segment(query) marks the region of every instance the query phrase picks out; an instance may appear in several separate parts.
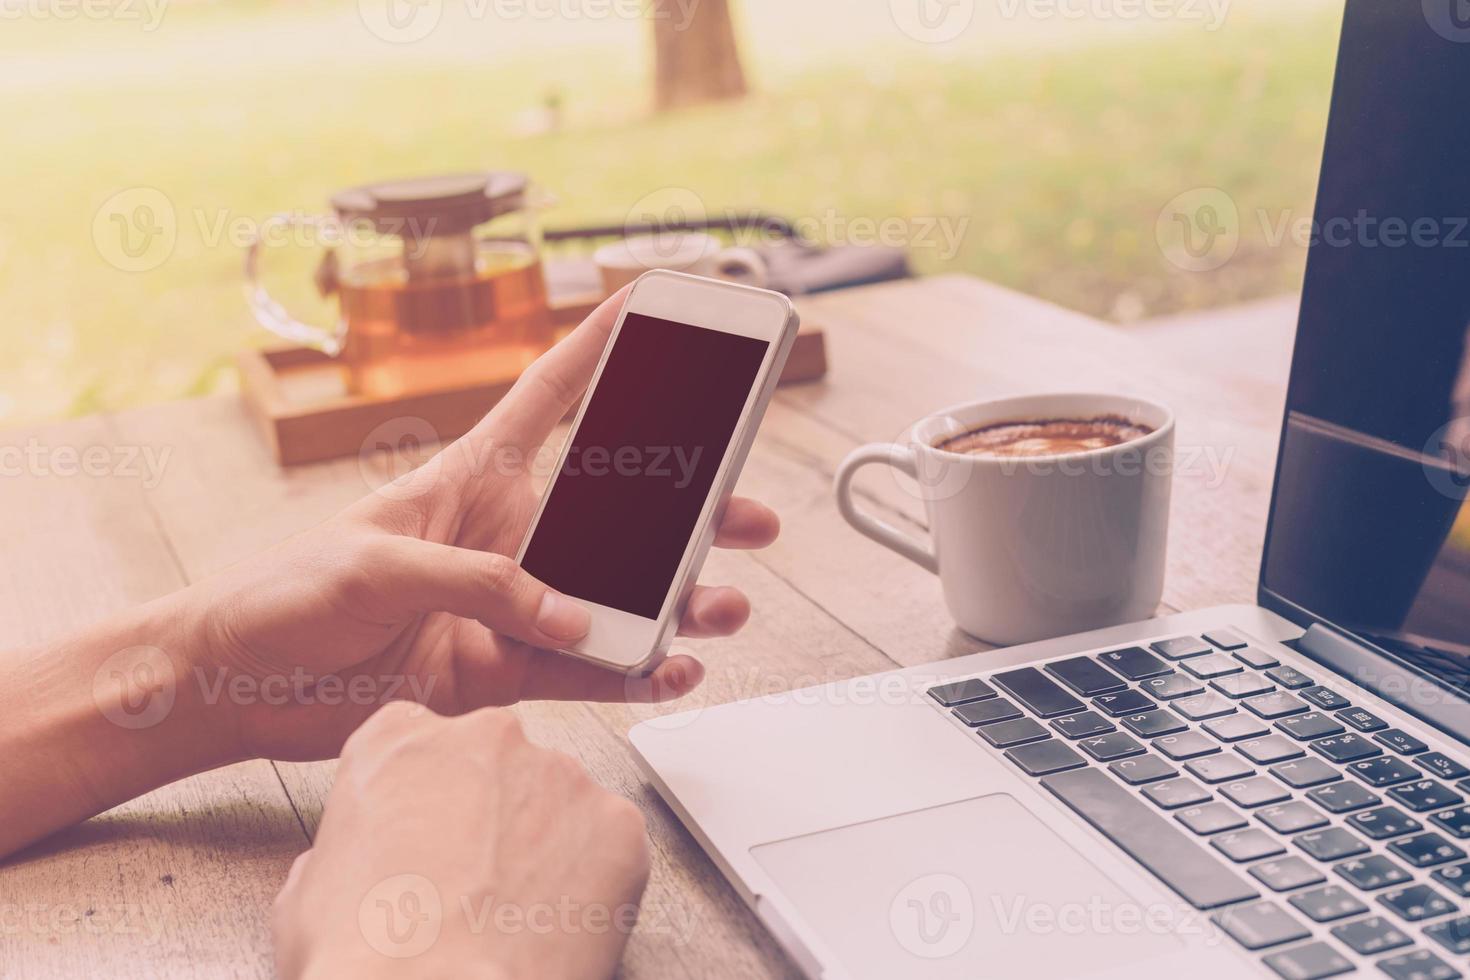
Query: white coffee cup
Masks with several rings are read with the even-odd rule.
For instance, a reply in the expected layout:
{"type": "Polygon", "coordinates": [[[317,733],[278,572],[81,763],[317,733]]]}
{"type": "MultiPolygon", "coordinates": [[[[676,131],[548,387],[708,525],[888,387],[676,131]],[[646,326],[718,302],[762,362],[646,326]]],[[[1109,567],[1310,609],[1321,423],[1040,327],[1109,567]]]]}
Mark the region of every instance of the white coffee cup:
{"type": "Polygon", "coordinates": [[[853,451],[839,465],[834,483],[839,511],[855,529],[939,575],[948,608],[963,631],[994,644],[1017,644],[1151,617],[1162,595],[1173,466],[1174,417],[1168,408],[1140,397],[1098,394],[1057,394],[1014,397],[956,406],[918,421],[903,444],[872,444],[853,451]],[[1049,456],[1003,457],[951,452],[936,447],[947,439],[975,429],[1007,422],[1109,417],[1121,417],[1153,431],[1139,438],[1110,447],[1049,456]],[[929,533],[927,542],[857,508],[850,483],[861,466],[884,463],[914,478],[927,508],[929,533]]]}
{"type": "Polygon", "coordinates": [[[701,232],[661,232],[621,240],[599,247],[592,256],[599,270],[605,292],[611,294],[650,270],[657,269],[689,273],[765,288],[768,281],[767,265],[754,250],[743,247],[722,247],[718,239],[701,232]]]}

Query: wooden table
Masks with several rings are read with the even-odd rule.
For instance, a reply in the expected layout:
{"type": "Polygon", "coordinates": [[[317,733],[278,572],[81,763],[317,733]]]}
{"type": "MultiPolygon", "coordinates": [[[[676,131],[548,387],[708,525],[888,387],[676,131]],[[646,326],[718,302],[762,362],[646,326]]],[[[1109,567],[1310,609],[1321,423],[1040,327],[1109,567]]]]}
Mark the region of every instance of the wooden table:
{"type": "MultiPolygon", "coordinates": [[[[1185,360],[1101,323],[969,278],[945,277],[848,291],[801,301],[803,315],[828,327],[831,373],[825,382],[783,389],[774,401],[739,488],[776,506],[785,521],[780,543],[763,553],[712,555],[704,579],[738,585],[751,595],[757,613],[741,637],[697,646],[710,669],[705,686],[684,705],[717,703],[983,650],[953,627],[929,575],[846,528],[833,505],[829,484],[837,461],[861,442],[895,439],[917,417],[945,405],[1009,392],[1065,389],[1124,390],[1158,397],[1177,408],[1179,453],[1194,453],[1202,463],[1177,483],[1165,604],[1170,609],[1252,599],[1284,392],[1222,350],[1185,360]],[[1224,480],[1211,478],[1211,452],[1224,480]]],[[[105,446],[117,455],[148,451],[167,462],[157,481],[140,472],[100,477],[35,472],[0,479],[0,649],[35,643],[197,579],[331,514],[381,480],[376,462],[351,459],[283,472],[275,467],[234,397],[168,404],[4,433],[0,446],[37,447],[50,460],[63,447],[105,446]]],[[[29,976],[263,976],[273,972],[267,909],[294,856],[309,844],[335,764],[276,764],[255,760],[182,781],[65,832],[0,866],[0,972],[29,976]]],[[[793,968],[634,768],[624,733],[658,709],[576,704],[529,704],[517,708],[533,738],[579,757],[603,784],[639,802],[648,817],[655,866],[645,903],[681,915],[688,930],[640,929],[628,944],[624,976],[793,976],[793,968]]],[[[863,491],[894,520],[922,523],[922,507],[893,480],[873,473],[863,491]]]]}

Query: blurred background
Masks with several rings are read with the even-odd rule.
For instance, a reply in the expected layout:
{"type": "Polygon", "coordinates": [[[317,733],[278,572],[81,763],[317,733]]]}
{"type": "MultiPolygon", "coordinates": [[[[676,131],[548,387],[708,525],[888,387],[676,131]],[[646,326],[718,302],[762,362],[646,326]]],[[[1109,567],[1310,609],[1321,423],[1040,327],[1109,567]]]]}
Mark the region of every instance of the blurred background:
{"type": "MultiPolygon", "coordinates": [[[[334,190],[376,179],[467,170],[522,169],[556,198],[547,226],[622,222],[671,210],[758,208],[793,219],[808,236],[834,243],[896,238],[920,273],[966,272],[1132,328],[1151,319],[1291,293],[1298,287],[1306,249],[1297,224],[1310,216],[1342,0],[120,0],[0,0],[0,178],[0,295],[6,309],[0,375],[0,426],[234,388],[233,353],[272,340],[249,316],[241,293],[242,242],[272,212],[321,213],[334,190]]],[[[308,286],[313,256],[304,248],[279,269],[308,286]]],[[[308,306],[315,299],[306,288],[287,296],[308,306]]]]}

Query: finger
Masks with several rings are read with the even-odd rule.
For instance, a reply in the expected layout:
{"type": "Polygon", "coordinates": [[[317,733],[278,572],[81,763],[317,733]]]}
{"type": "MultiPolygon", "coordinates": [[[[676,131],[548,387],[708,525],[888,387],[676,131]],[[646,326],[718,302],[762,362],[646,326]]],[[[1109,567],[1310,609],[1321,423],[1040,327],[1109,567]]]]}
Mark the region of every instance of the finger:
{"type": "Polygon", "coordinates": [[[675,654],[664,660],[649,675],[631,676],[558,654],[537,651],[528,666],[520,694],[524,700],[581,700],[603,702],[661,703],[682,697],[698,686],[705,676],[704,665],[689,655],[675,654]]]}
{"type": "Polygon", "coordinates": [[[751,604],[743,592],[731,587],[712,587],[696,586],[691,595],[679,627],[679,635],[694,638],[724,637],[738,632],[748,620],[751,613],[751,604]]]}
{"type": "Polygon", "coordinates": [[[630,286],[615,293],[602,303],[574,330],[531,365],[486,420],[504,443],[525,451],[534,450],[545,442],[552,430],[584,393],[601,358],[630,286]]]}
{"type": "Polygon", "coordinates": [[[589,609],[541,583],[505,555],[454,547],[401,536],[389,536],[374,550],[372,574],[381,578],[373,590],[385,602],[401,604],[407,612],[418,613],[441,611],[479,621],[492,630],[539,647],[558,648],[585,637],[592,623],[589,609]]]}
{"type": "Polygon", "coordinates": [[[781,525],[779,516],[767,506],[750,498],[732,497],[728,504],[715,538],[714,546],[730,549],[758,549],[767,547],[775,541],[779,534],[781,525]]]}

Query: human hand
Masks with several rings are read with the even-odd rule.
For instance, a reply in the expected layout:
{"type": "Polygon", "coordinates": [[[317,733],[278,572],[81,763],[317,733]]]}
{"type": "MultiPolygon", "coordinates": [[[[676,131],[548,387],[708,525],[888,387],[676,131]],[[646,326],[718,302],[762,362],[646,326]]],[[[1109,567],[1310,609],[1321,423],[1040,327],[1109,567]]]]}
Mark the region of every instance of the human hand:
{"type": "Polygon", "coordinates": [[[570,757],[528,743],[510,712],[487,708],[451,720],[409,703],[396,702],[380,710],[348,739],[313,847],[298,858],[273,908],[277,965],[283,978],[456,976],[558,980],[611,977],[631,931],[650,862],[641,814],[633,804],[598,787],[570,757]]]}
{"type": "MultiPolygon", "coordinates": [[[[448,715],[524,699],[665,700],[683,695],[701,681],[704,668],[690,656],[672,655],[647,677],[633,678],[548,651],[585,636],[589,621],[586,609],[525,574],[512,560],[535,512],[538,496],[529,462],[586,389],[609,337],[626,290],[611,297],[563,341],[537,361],[479,426],[419,468],[364,499],[329,521],[190,590],[196,607],[209,610],[204,662],[193,666],[226,682],[238,675],[262,686],[276,680],[287,696],[230,705],[229,720],[242,755],[298,760],[333,756],[349,733],[386,699],[413,697],[448,715]],[[323,678],[330,678],[335,697],[324,697],[323,678]]],[[[750,615],[747,597],[734,588],[697,586],[679,629],[684,636],[715,637],[735,633],[750,615]]],[[[729,504],[714,543],[719,548],[760,548],[772,543],[780,529],[776,514],[755,501],[735,497],[729,504]]]]}

